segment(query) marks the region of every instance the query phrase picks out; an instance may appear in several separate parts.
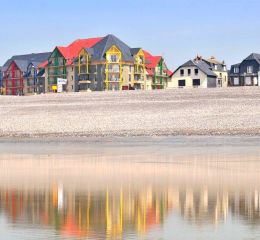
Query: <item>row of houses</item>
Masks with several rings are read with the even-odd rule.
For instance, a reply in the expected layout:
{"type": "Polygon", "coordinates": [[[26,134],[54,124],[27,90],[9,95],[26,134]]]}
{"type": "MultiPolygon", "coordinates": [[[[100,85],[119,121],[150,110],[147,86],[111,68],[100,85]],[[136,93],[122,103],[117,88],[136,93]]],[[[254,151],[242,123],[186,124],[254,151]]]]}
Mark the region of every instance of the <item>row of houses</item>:
{"type": "Polygon", "coordinates": [[[58,46],[54,48],[52,52],[39,53],[35,54],[17,55],[10,58],[0,69],[0,81],[1,93],[5,95],[25,95],[38,93],[59,92],[101,91],[105,90],[109,91],[116,90],[149,90],[173,88],[196,87],[201,87],[205,88],[210,87],[248,86],[260,86],[260,54],[252,54],[240,63],[232,66],[229,72],[225,63],[213,57],[206,59],[200,56],[188,61],[179,67],[173,73],[169,70],[163,56],[154,56],[143,48],[132,48],[115,36],[110,34],[103,37],[76,40],[67,46],[58,46]]]}
{"type": "Polygon", "coordinates": [[[10,95],[41,93],[66,91],[67,92],[115,90],[124,90],[141,89],[145,90],[160,89],[164,89],[167,87],[169,78],[172,73],[168,68],[162,56],[154,56],[142,48],[132,48],[115,36],[110,34],[104,37],[76,40],[66,47],[58,46],[51,52],[14,56],[7,61],[2,68],[2,78],[1,85],[3,94],[10,95]]]}

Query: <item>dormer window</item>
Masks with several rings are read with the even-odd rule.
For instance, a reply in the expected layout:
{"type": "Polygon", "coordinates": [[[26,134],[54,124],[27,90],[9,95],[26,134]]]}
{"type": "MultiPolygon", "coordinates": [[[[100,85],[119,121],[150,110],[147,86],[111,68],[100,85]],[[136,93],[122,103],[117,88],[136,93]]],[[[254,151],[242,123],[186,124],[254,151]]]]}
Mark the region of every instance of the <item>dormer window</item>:
{"type": "Polygon", "coordinates": [[[234,73],[237,74],[239,73],[239,68],[237,67],[234,68],[234,73]]]}

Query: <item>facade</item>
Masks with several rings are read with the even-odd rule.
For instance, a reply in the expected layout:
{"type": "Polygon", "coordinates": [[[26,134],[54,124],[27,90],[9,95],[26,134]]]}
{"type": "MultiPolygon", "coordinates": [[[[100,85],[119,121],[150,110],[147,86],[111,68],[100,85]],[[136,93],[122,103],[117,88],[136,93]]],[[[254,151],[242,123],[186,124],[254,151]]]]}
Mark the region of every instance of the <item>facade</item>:
{"type": "Polygon", "coordinates": [[[229,77],[229,86],[260,86],[260,54],[253,53],[250,55],[240,63],[238,64],[232,65],[230,70],[229,77]]]}
{"type": "Polygon", "coordinates": [[[111,90],[115,90],[146,89],[146,70],[145,66],[146,62],[144,52],[141,48],[131,48],[119,39],[113,35],[109,35],[104,38],[92,48],[83,48],[80,52],[77,61],[78,66],[77,71],[76,83],[78,87],[77,90],[82,91],[90,90],[94,91],[111,90]]]}
{"type": "Polygon", "coordinates": [[[159,56],[152,56],[149,52],[145,51],[144,50],[145,57],[147,60],[146,66],[147,78],[146,88],[147,90],[156,89],[165,89],[168,87],[168,83],[172,72],[168,69],[163,57],[159,56]]]}
{"type": "Polygon", "coordinates": [[[224,61],[221,62],[216,59],[216,58],[212,56],[212,57],[208,59],[204,59],[200,57],[197,58],[201,59],[200,58],[206,63],[210,66],[211,71],[217,75],[217,87],[227,87],[228,85],[228,74],[227,67],[224,61]]]}
{"type": "Polygon", "coordinates": [[[3,73],[3,77],[2,81],[3,87],[3,91],[5,95],[22,95],[27,94],[40,93],[44,92],[44,70],[39,67],[41,63],[47,59],[50,53],[39,53],[35,54],[21,55],[14,56],[5,63],[2,69],[3,73]]]}
{"type": "Polygon", "coordinates": [[[53,92],[57,91],[57,78],[65,79],[66,83],[63,87],[63,91],[71,92],[86,91],[104,91],[141,89],[145,90],[152,89],[154,75],[150,76],[149,72],[156,73],[155,76],[161,86],[166,86],[169,77],[167,74],[169,72],[164,61],[161,57],[156,57],[160,59],[154,64],[150,66],[149,58],[153,58],[152,54],[146,59],[147,52],[140,48],[132,48],[112,34],[110,34],[104,37],[79,40],[75,41],[67,47],[56,47],[45,65],[46,79],[46,91],[53,92]]]}
{"type": "Polygon", "coordinates": [[[197,59],[188,61],[182,65],[173,72],[171,80],[168,85],[169,88],[184,88],[188,87],[193,88],[208,88],[217,87],[217,80],[218,76],[212,70],[211,66],[205,62],[202,58],[195,58],[197,59]]]}
{"type": "Polygon", "coordinates": [[[66,79],[67,83],[63,87],[64,91],[72,92],[76,91],[75,80],[75,68],[74,59],[77,58],[78,54],[82,48],[90,48],[103,39],[101,38],[93,38],[89,39],[80,39],[75,41],[66,47],[56,47],[53,51],[48,59],[43,65],[45,69],[45,92],[57,92],[57,82],[58,78],[66,79]]]}
{"type": "Polygon", "coordinates": [[[0,95],[4,94],[3,93],[3,88],[2,75],[2,67],[0,67],[0,95]]]}

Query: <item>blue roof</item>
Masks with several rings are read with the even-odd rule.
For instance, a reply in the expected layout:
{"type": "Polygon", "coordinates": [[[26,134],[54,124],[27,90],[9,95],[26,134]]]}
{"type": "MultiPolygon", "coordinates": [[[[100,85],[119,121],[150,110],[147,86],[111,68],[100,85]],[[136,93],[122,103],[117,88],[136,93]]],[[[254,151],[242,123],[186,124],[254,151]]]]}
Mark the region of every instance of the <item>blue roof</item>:
{"type": "Polygon", "coordinates": [[[45,52],[47,53],[41,53],[22,55],[18,55],[14,56],[5,63],[3,67],[3,71],[6,71],[10,64],[14,61],[21,71],[26,72],[27,70],[28,65],[32,63],[36,67],[48,59],[51,53],[49,52],[45,52]]]}

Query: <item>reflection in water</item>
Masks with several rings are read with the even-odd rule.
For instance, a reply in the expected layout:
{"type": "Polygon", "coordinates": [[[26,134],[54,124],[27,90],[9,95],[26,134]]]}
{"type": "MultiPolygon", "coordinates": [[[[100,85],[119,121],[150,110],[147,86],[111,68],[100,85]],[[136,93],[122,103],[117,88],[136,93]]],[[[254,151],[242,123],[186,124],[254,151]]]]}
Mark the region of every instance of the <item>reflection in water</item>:
{"type": "Polygon", "coordinates": [[[253,191],[237,192],[231,193],[227,191],[217,192],[210,192],[206,187],[194,190],[189,188],[175,189],[170,188],[157,190],[152,188],[138,192],[123,189],[119,192],[108,191],[99,193],[83,192],[68,192],[61,187],[54,185],[52,190],[42,191],[29,191],[1,190],[0,194],[1,204],[1,210],[0,214],[4,214],[14,225],[25,224],[39,226],[48,226],[54,229],[63,236],[93,236],[105,236],[109,239],[120,238],[128,233],[137,233],[137,235],[142,236],[148,231],[153,228],[159,228],[164,222],[170,214],[177,213],[179,217],[189,223],[193,223],[198,225],[205,224],[217,224],[221,222],[225,222],[229,213],[232,217],[244,219],[245,223],[250,225],[260,224],[260,191],[253,191]]]}
{"type": "MultiPolygon", "coordinates": [[[[245,238],[258,239],[260,231],[260,177],[258,171],[260,164],[258,150],[251,154],[239,152],[239,156],[222,153],[218,149],[217,153],[208,152],[203,154],[201,148],[186,153],[175,150],[158,154],[138,153],[133,154],[126,150],[124,155],[112,153],[71,155],[19,154],[12,155],[8,154],[0,155],[0,232],[4,220],[9,228],[5,224],[6,237],[11,232],[28,229],[45,230],[43,238],[56,239],[149,239],[179,239],[185,239],[182,235],[173,234],[171,230],[181,228],[183,232],[192,232],[189,239],[209,239],[207,234],[226,225],[234,225],[238,230],[242,225],[251,229],[244,233],[245,238]],[[200,229],[206,229],[204,233],[200,229]]],[[[233,239],[226,236],[234,236],[231,228],[226,235],[216,234],[215,239],[233,239]]],[[[39,239],[31,232],[23,239],[39,239]]],[[[7,239],[16,239],[14,236],[7,239]]]]}

